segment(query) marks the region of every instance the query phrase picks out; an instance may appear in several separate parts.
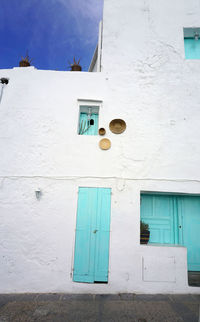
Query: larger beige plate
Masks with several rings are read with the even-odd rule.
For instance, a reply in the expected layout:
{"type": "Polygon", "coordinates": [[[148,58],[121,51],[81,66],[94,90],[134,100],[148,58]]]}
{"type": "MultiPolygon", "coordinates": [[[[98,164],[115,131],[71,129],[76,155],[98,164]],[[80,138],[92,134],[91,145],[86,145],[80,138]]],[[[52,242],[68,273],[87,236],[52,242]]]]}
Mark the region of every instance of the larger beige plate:
{"type": "Polygon", "coordinates": [[[109,127],[111,131],[112,132],[116,134],[120,134],[124,132],[126,128],[126,124],[124,120],[120,119],[115,119],[111,121],[109,125],[109,127]]]}
{"type": "Polygon", "coordinates": [[[100,140],[99,145],[99,147],[103,150],[107,150],[111,147],[111,143],[110,140],[105,138],[105,139],[100,140]]]}

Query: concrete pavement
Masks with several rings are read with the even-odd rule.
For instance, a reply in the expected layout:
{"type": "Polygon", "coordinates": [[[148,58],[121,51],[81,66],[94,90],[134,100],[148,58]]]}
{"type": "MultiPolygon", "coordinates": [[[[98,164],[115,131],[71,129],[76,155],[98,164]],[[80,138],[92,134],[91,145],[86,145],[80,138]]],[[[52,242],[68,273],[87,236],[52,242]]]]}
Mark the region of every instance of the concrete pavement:
{"type": "Polygon", "coordinates": [[[199,322],[200,295],[138,295],[134,294],[102,295],[82,294],[84,295],[56,294],[0,294],[0,322],[26,322],[39,321],[44,322],[48,321],[57,322],[111,322],[189,322],[199,322]]]}

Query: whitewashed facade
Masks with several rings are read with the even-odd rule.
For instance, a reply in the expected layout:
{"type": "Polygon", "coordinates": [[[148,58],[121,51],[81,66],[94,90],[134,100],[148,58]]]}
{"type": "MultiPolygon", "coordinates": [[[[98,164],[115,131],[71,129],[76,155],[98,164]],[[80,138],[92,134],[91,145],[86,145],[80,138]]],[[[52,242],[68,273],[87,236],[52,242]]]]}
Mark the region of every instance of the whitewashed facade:
{"type": "Polygon", "coordinates": [[[185,60],[183,28],[199,28],[200,4],[198,0],[123,0],[105,0],[103,24],[95,57],[89,69],[100,72],[65,72],[37,70],[33,67],[0,70],[0,77],[9,78],[9,84],[4,86],[0,107],[0,268],[0,293],[21,292],[112,293],[128,292],[141,293],[200,293],[200,288],[188,286],[187,275],[187,249],[179,245],[140,245],[140,192],[180,193],[200,195],[200,125],[200,93],[199,88],[200,60],[185,60]],[[78,187],[107,187],[112,189],[111,204],[111,217],[108,284],[73,283],[73,269],[78,187]],[[89,103],[96,102],[100,105],[99,116],[99,127],[106,128],[106,136],[111,142],[111,149],[104,151],[99,148],[100,136],[78,135],[79,107],[81,101],[89,103]],[[118,136],[109,130],[110,121],[116,118],[124,119],[127,126],[126,131],[118,136]],[[35,193],[41,190],[41,195],[38,200],[35,193]]]}

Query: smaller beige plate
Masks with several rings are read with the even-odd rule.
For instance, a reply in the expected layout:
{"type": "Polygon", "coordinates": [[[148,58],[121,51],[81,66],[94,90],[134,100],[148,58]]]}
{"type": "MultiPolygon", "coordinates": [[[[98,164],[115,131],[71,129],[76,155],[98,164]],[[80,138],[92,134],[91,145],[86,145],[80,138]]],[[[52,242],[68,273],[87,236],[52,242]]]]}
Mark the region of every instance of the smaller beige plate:
{"type": "Polygon", "coordinates": [[[99,131],[99,135],[103,136],[104,134],[105,136],[106,132],[105,128],[100,128],[99,131]]]}
{"type": "Polygon", "coordinates": [[[105,138],[105,139],[100,140],[99,145],[99,146],[102,150],[106,150],[110,149],[111,145],[111,144],[110,140],[105,138]]]}

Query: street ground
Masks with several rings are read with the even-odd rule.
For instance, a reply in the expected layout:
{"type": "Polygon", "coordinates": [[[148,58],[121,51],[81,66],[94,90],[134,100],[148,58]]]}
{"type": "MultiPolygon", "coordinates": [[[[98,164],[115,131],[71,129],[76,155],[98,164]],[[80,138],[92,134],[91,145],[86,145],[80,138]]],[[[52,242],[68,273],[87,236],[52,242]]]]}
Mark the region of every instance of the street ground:
{"type": "Polygon", "coordinates": [[[125,322],[200,322],[199,318],[200,302],[200,295],[138,295],[134,294],[102,295],[82,295],[56,294],[0,294],[0,322],[30,322],[35,321],[48,322],[61,322],[125,322]]]}

